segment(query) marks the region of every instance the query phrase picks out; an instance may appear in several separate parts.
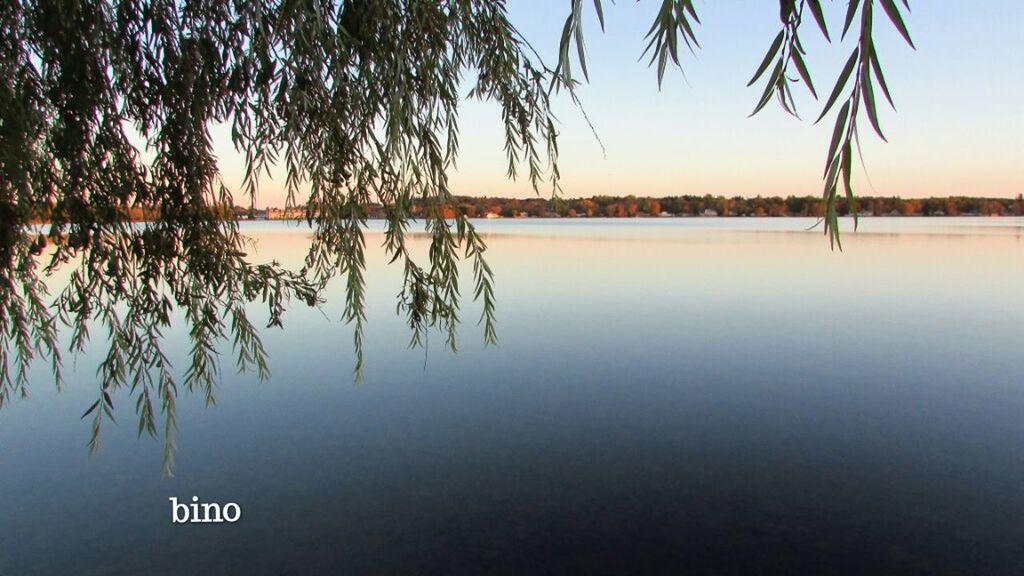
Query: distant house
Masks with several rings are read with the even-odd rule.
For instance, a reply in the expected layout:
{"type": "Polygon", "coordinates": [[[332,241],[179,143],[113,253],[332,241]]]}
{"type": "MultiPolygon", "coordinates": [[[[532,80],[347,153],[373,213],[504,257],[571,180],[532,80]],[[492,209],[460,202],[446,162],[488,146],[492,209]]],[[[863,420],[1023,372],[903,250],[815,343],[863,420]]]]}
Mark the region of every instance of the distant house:
{"type": "Polygon", "coordinates": [[[304,219],[306,215],[305,207],[291,207],[286,209],[268,208],[266,212],[266,218],[269,220],[295,220],[304,219]]]}
{"type": "Polygon", "coordinates": [[[234,213],[236,220],[263,220],[267,218],[266,211],[259,209],[245,208],[236,206],[234,209],[234,213]]]}
{"type": "Polygon", "coordinates": [[[716,210],[712,209],[708,208],[710,209],[706,209],[702,212],[702,216],[709,217],[715,217],[719,216],[719,214],[716,210]]]}
{"type": "Polygon", "coordinates": [[[488,219],[494,219],[501,218],[501,217],[500,213],[493,211],[487,211],[485,214],[485,218],[488,219]]]}
{"type": "Polygon", "coordinates": [[[661,211],[658,215],[658,217],[670,217],[673,215],[672,214],[666,211],[661,211]]]}

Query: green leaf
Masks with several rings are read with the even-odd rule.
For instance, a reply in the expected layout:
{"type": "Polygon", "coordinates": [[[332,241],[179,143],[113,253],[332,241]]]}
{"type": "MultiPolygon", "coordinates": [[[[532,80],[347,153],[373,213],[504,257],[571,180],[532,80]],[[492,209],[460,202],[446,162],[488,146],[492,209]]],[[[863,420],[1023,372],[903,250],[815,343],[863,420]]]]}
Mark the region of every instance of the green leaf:
{"type": "Polygon", "coordinates": [[[781,105],[786,112],[796,117],[798,117],[788,82],[780,82],[776,84],[776,93],[781,105]]]}
{"type": "Polygon", "coordinates": [[[845,38],[845,36],[849,29],[855,15],[858,7],[860,3],[860,0],[849,0],[848,8],[845,19],[844,27],[842,33],[841,38],[845,38]]]}
{"type": "Polygon", "coordinates": [[[700,20],[695,9],[693,5],[692,0],[684,0],[684,7],[691,15],[697,23],[700,23],[700,20]]]}
{"type": "Polygon", "coordinates": [[[780,49],[784,38],[784,30],[779,32],[773,41],[759,66],[753,76],[747,84],[748,87],[752,85],[757,81],[767,68],[772,59],[776,56],[780,49]]]}
{"type": "Polygon", "coordinates": [[[559,50],[559,62],[558,66],[562,75],[567,79],[571,79],[569,57],[569,46],[571,38],[572,30],[573,15],[571,13],[567,18],[564,25],[559,50]]]}
{"type": "Polygon", "coordinates": [[[819,122],[828,112],[837,99],[848,81],[856,63],[860,50],[855,48],[845,65],[837,81],[833,90],[824,107],[822,112],[815,122],[819,122]]]}
{"type": "Polygon", "coordinates": [[[658,52],[658,64],[657,73],[659,89],[660,89],[663,79],[667,63],[667,49],[665,46],[661,46],[658,52]]]}
{"type": "Polygon", "coordinates": [[[589,81],[589,76],[586,63],[585,50],[581,28],[577,25],[575,29],[575,41],[582,71],[585,79],[589,81]]]}
{"type": "Polygon", "coordinates": [[[684,32],[683,37],[692,53],[693,51],[691,44],[700,47],[699,41],[698,41],[694,31],[684,14],[680,14],[678,18],[679,25],[684,32]]]}
{"type": "Polygon", "coordinates": [[[878,119],[869,66],[863,66],[861,78],[861,97],[866,109],[869,120],[876,133],[881,137],[883,141],[888,141],[880,129],[880,124],[878,119]]]}
{"type": "Polygon", "coordinates": [[[817,100],[817,94],[813,84],[808,70],[802,56],[799,51],[792,51],[792,59],[800,76],[814,97],[817,100]]]}
{"type": "Polygon", "coordinates": [[[856,230],[859,224],[858,207],[856,199],[853,193],[851,184],[852,162],[852,148],[851,143],[848,139],[841,152],[841,173],[846,197],[848,204],[848,209],[853,216],[854,222],[854,229],[856,230]]]}
{"type": "Polygon", "coordinates": [[[81,416],[80,418],[83,419],[91,413],[98,407],[100,403],[100,399],[97,399],[81,416]]]}
{"type": "Polygon", "coordinates": [[[895,110],[895,106],[883,74],[878,58],[877,53],[873,45],[872,44],[869,56],[869,63],[881,89],[884,95],[892,108],[895,110]]]}
{"type": "Polygon", "coordinates": [[[827,41],[831,42],[830,36],[827,27],[819,0],[808,0],[807,4],[819,28],[825,37],[827,41]]]}
{"type": "Polygon", "coordinates": [[[905,40],[912,48],[916,48],[910,36],[909,32],[901,15],[897,7],[892,0],[880,0],[883,8],[897,30],[905,40]]]}
{"type": "Polygon", "coordinates": [[[827,157],[826,174],[827,175],[829,167],[833,165],[836,152],[843,137],[849,113],[850,106],[850,102],[846,101],[840,110],[837,117],[827,157]]]}
{"type": "Polygon", "coordinates": [[[831,218],[832,224],[830,228],[832,232],[832,240],[834,240],[835,246],[842,252],[843,250],[841,240],[841,234],[838,221],[838,214],[835,208],[835,200],[834,197],[831,201],[833,205],[831,212],[831,218]]]}
{"type": "Polygon", "coordinates": [[[605,23],[603,11],[602,4],[601,0],[593,0],[594,2],[595,10],[597,14],[602,32],[605,30],[605,23]]]}
{"type": "Polygon", "coordinates": [[[772,93],[782,75],[783,67],[783,61],[780,59],[773,70],[770,80],[767,83],[764,91],[757,105],[753,111],[748,117],[756,115],[767,103],[770,99],[772,93]]]}
{"type": "Polygon", "coordinates": [[[679,65],[678,50],[678,44],[677,35],[674,31],[667,34],[667,41],[669,53],[673,62],[678,66],[679,65]]]}

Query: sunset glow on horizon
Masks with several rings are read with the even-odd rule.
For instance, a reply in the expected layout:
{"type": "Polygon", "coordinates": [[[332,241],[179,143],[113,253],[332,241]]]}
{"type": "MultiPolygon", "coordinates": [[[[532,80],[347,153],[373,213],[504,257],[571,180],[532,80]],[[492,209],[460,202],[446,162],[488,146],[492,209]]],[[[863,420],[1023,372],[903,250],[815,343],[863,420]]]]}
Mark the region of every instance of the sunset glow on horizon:
{"type": "MultiPolygon", "coordinates": [[[[833,38],[829,45],[811,23],[800,28],[809,66],[820,100],[814,101],[802,86],[793,87],[801,119],[790,117],[774,101],[756,117],[749,118],[762,86],[745,86],[778,29],[778,8],[770,3],[718,4],[706,1],[696,3],[702,23],[696,32],[702,46],[693,54],[681,52],[684,73],[670,67],[659,92],[655,71],[638,58],[657,6],[646,2],[605,5],[606,29],[603,34],[592,9],[584,22],[590,78],[578,91],[597,138],[569,97],[559,96],[554,105],[560,124],[561,195],[572,198],[606,195],[668,196],[687,195],[758,196],[821,195],[823,165],[836,110],[815,126],[814,121],[856,39],[839,40],[843,11],[839,3],[826,3],[826,15],[833,38]]],[[[877,49],[898,111],[880,103],[881,125],[889,143],[881,141],[864,119],[860,136],[866,170],[855,165],[854,189],[861,195],[914,197],[945,196],[1015,197],[1024,191],[1024,68],[1018,56],[1024,49],[1017,27],[1024,18],[1024,6],[1012,0],[1001,0],[973,6],[943,2],[914,2],[907,22],[918,49],[907,47],[883,16],[875,20],[877,49]]],[[[494,104],[465,100],[460,108],[460,156],[450,179],[455,195],[522,197],[536,196],[527,180],[508,181],[499,108],[494,104]]],[[[565,15],[539,0],[509,2],[510,18],[552,67],[565,15]]],[[[241,187],[242,158],[232,150],[227,127],[217,127],[212,131],[225,183],[234,191],[236,204],[248,204],[241,187]]],[[[263,179],[256,202],[257,207],[285,205],[281,170],[273,179],[263,179]]],[[[466,76],[463,92],[468,92],[473,76],[466,76]]],[[[549,197],[552,188],[545,185],[539,194],[549,197]]]]}

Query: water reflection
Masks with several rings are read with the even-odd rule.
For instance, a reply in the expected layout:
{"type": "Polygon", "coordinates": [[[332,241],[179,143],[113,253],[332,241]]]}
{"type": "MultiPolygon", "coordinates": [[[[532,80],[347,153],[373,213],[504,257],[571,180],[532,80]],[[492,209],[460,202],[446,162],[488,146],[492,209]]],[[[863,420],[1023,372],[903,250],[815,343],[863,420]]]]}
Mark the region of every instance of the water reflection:
{"type": "MultiPolygon", "coordinates": [[[[478,327],[464,325],[457,357],[433,344],[425,368],[423,351],[407,350],[403,323],[393,312],[401,274],[370,250],[366,383],[353,386],[350,333],[341,322],[340,288],[322,311],[295,308],[285,319],[285,330],[265,333],[274,378],[260,386],[253,377],[224,374],[217,408],[203,409],[201,397],[180,400],[177,477],[161,480],[159,443],[136,439],[127,400],[115,399],[123,417],[95,459],[84,458],[89,426],[77,418],[93,397],[92,364],[84,357],[64,394],[54,394],[41,370],[31,398],[0,412],[0,535],[0,574],[239,573],[723,573],[780,572],[1006,574],[1024,569],[1024,405],[1020,288],[1024,275],[1020,220],[865,220],[842,254],[829,252],[819,232],[803,232],[801,221],[484,222],[497,275],[500,347],[484,350],[478,327]],[[239,502],[244,520],[225,528],[171,526],[167,497],[239,502]]],[[[297,263],[309,232],[272,223],[251,227],[259,257],[297,263]]]]}

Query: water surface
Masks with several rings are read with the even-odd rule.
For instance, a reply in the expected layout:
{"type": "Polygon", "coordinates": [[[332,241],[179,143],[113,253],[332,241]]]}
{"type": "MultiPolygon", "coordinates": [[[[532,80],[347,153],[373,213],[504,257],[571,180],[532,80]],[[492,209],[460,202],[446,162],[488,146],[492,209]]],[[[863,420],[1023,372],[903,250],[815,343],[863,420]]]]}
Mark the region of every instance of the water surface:
{"type": "MultiPolygon", "coordinates": [[[[116,396],[118,426],[105,428],[101,452],[87,459],[88,422],[78,418],[96,396],[95,356],[81,357],[65,391],[56,393],[43,366],[34,373],[31,397],[0,412],[0,574],[452,574],[597,573],[1024,574],[1024,307],[1024,220],[1007,218],[863,219],[859,233],[844,235],[844,253],[832,252],[814,222],[795,219],[669,219],[637,220],[527,220],[480,222],[497,277],[500,346],[484,349],[475,306],[467,304],[458,355],[445,353],[441,336],[432,338],[428,352],[406,349],[408,335],[394,310],[401,269],[385,265],[377,233],[370,233],[369,312],[364,383],[354,385],[350,329],[340,322],[340,286],[322,311],[296,308],[285,317],[285,329],[264,332],[274,377],[266,383],[226,368],[216,407],[204,408],[200,397],[180,398],[176,477],[161,478],[159,441],[137,440],[130,399],[116,396]],[[240,504],[244,517],[234,525],[172,526],[168,497],[188,498],[240,504]]],[[[254,258],[299,263],[309,230],[276,222],[245,225],[258,244],[254,258]]],[[[184,350],[183,334],[169,334],[168,346],[184,350]]]]}

